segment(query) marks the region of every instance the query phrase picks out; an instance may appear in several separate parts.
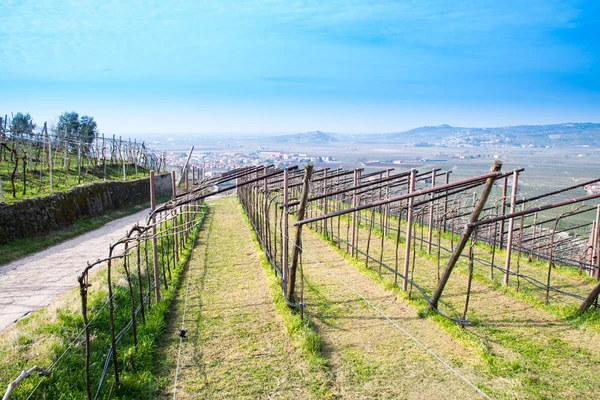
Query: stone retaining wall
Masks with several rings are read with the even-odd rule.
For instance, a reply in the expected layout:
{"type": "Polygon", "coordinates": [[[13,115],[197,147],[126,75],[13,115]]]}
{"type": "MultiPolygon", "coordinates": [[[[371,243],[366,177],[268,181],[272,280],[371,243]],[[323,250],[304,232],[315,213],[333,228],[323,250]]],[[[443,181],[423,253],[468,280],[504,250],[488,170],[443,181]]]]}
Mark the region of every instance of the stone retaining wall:
{"type": "MultiPolygon", "coordinates": [[[[10,205],[0,204],[0,245],[19,239],[46,234],[67,225],[80,218],[85,217],[102,215],[108,210],[114,210],[141,204],[149,201],[149,177],[139,180],[127,182],[112,181],[108,182],[102,182],[76,187],[65,193],[59,193],[42,198],[26,199],[10,205]]],[[[170,174],[155,176],[156,191],[158,196],[171,193],[171,185],[170,174]]]]}

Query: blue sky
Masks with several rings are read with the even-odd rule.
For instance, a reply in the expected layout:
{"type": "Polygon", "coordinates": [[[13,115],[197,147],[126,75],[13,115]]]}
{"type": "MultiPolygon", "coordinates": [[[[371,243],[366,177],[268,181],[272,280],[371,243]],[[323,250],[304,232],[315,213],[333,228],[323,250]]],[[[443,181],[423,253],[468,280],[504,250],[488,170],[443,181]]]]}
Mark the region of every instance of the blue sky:
{"type": "Polygon", "coordinates": [[[600,2],[555,0],[495,1],[206,1],[21,1],[3,0],[0,4],[0,113],[30,112],[36,122],[52,121],[65,110],[95,116],[101,131],[111,134],[173,133],[292,132],[319,130],[351,133],[400,131],[423,125],[490,126],[567,122],[600,122],[600,2]]]}

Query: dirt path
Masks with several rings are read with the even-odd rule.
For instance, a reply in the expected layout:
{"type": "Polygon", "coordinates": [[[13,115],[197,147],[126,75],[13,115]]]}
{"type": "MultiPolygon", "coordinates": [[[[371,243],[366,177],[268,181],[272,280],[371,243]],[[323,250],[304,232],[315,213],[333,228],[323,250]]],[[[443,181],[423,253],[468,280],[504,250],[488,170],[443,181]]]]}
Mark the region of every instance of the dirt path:
{"type": "Polygon", "coordinates": [[[157,374],[168,376],[167,381],[158,398],[172,398],[177,369],[177,398],[295,398],[320,398],[325,384],[323,371],[314,371],[289,342],[280,319],[275,310],[266,280],[250,237],[251,233],[243,223],[238,206],[232,198],[224,198],[211,203],[211,210],[203,227],[168,323],[167,335],[159,358],[165,360],[158,368],[157,374]],[[180,328],[185,308],[187,338],[182,341],[179,366],[177,362],[180,340],[174,333],[180,328]],[[186,307],[185,294],[189,279],[189,288],[186,307]]]}
{"type": "Polygon", "coordinates": [[[47,249],[43,251],[0,267],[0,331],[13,324],[17,320],[31,312],[49,304],[53,298],[77,285],[76,275],[85,267],[88,260],[93,261],[107,256],[109,245],[125,235],[126,230],[139,221],[142,223],[149,211],[146,209],[137,213],[110,222],[100,228],[47,249]]]}

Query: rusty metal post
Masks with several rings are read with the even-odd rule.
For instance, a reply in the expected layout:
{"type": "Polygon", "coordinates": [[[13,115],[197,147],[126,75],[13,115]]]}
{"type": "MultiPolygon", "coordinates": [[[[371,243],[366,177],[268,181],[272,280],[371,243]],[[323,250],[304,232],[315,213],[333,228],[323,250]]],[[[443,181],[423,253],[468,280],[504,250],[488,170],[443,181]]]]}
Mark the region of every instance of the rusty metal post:
{"type": "MultiPolygon", "coordinates": [[[[435,201],[431,201],[429,210],[428,227],[428,235],[427,254],[431,254],[432,243],[433,237],[433,223],[434,211],[435,201]]],[[[434,188],[435,186],[436,175],[436,171],[437,170],[433,169],[431,179],[431,187],[434,188]]],[[[432,192],[431,197],[435,196],[432,192]]]]}
{"type": "MultiPolygon", "coordinates": [[[[510,218],[509,221],[506,249],[505,272],[504,281],[504,285],[508,285],[509,279],[509,275],[511,259],[513,237],[514,223],[514,218],[510,218]]],[[[515,212],[515,205],[517,193],[518,177],[519,171],[515,169],[513,172],[513,180],[511,193],[510,210],[511,214],[515,212]]]]}
{"type": "Polygon", "coordinates": [[[537,213],[535,213],[533,217],[532,230],[532,243],[529,248],[529,260],[531,261],[533,257],[533,253],[534,243],[536,243],[537,225],[537,213]]]}
{"type": "MultiPolygon", "coordinates": [[[[382,236],[386,238],[389,232],[389,211],[390,205],[386,204],[384,208],[384,223],[382,227],[382,236]]],[[[386,200],[390,195],[390,185],[389,180],[386,185],[385,196],[386,200]]],[[[391,169],[388,169],[386,174],[386,178],[390,178],[391,169]]],[[[383,252],[383,247],[382,250],[383,252]]]]}
{"type": "Polygon", "coordinates": [[[600,205],[597,206],[596,213],[596,228],[594,232],[595,233],[594,242],[594,255],[592,264],[594,265],[594,270],[593,275],[596,280],[600,280],[600,205]]]}
{"type": "MultiPolygon", "coordinates": [[[[90,400],[92,399],[91,391],[90,368],[90,357],[91,353],[90,348],[90,332],[87,309],[87,290],[89,286],[87,283],[87,271],[78,277],[80,287],[80,291],[82,306],[82,310],[83,320],[85,335],[85,342],[86,358],[85,365],[86,387],[86,391],[87,399],[90,400]]],[[[88,270],[90,266],[88,261],[87,266],[88,270]]]]}
{"type": "Polygon", "coordinates": [[[282,274],[282,278],[283,282],[286,282],[288,275],[288,263],[289,241],[289,213],[288,209],[289,195],[289,172],[288,168],[284,168],[283,187],[283,257],[282,274]]]}
{"type": "MultiPolygon", "coordinates": [[[[409,269],[410,261],[410,255],[411,249],[410,245],[412,237],[413,211],[414,197],[410,197],[408,200],[407,209],[407,224],[406,231],[405,252],[404,267],[403,274],[405,278],[403,282],[403,290],[407,292],[408,286],[408,281],[407,281],[409,269]]],[[[416,169],[411,169],[408,191],[409,194],[413,192],[415,188],[415,181],[416,169]]]]}
{"type": "MultiPolygon", "coordinates": [[[[157,302],[159,302],[161,297],[160,292],[160,287],[158,267],[158,257],[157,240],[156,219],[154,216],[151,221],[152,225],[152,238],[153,260],[154,283],[155,289],[155,297],[157,302]]],[[[150,195],[151,211],[154,211],[156,209],[155,186],[155,171],[150,169],[150,195]]]]}
{"type": "MultiPolygon", "coordinates": [[[[178,231],[178,211],[179,210],[175,209],[175,215],[173,221],[173,230],[175,250],[174,256],[175,266],[179,258],[179,254],[178,231]]],[[[176,175],[175,171],[172,171],[171,174],[172,198],[175,198],[176,194],[176,175]]]]}
{"type": "MultiPolygon", "coordinates": [[[[326,168],[324,171],[323,191],[322,195],[326,195],[327,191],[327,174],[328,170],[326,168]]],[[[325,216],[328,212],[328,201],[327,197],[323,197],[323,213],[325,216]]],[[[324,229],[324,233],[329,237],[328,222],[327,224],[328,219],[325,219],[323,222],[324,229]]]]}
{"type": "MultiPolygon", "coordinates": [[[[469,239],[475,227],[467,223],[465,226],[462,234],[448,261],[434,293],[431,298],[430,308],[437,308],[441,295],[449,279],[453,269],[469,239]]],[[[495,178],[494,176],[487,179],[477,204],[470,218],[470,223],[477,221],[481,212],[483,209],[491,191],[495,178]]],[[[491,172],[500,172],[502,165],[502,161],[496,160],[492,166],[491,172]]]]}
{"type": "MultiPolygon", "coordinates": [[[[507,185],[507,181],[508,177],[504,177],[503,182],[501,198],[501,215],[505,214],[506,212],[506,207],[507,185]]],[[[505,221],[501,219],[500,223],[500,227],[499,232],[500,233],[499,240],[499,249],[503,249],[504,245],[504,235],[505,221]]]]}
{"type": "MultiPolygon", "coordinates": [[[[355,256],[356,239],[357,219],[357,214],[355,210],[352,214],[352,223],[351,227],[352,231],[351,240],[351,257],[355,256]]],[[[355,168],[353,176],[353,185],[355,188],[358,184],[360,170],[356,169],[355,168]]],[[[358,198],[356,188],[352,194],[352,203],[353,207],[358,207],[358,198]]]]}
{"type": "MultiPolygon", "coordinates": [[[[184,223],[185,223],[184,227],[185,237],[187,238],[189,233],[188,228],[189,230],[189,205],[185,205],[181,208],[184,213],[184,223]]],[[[187,168],[185,171],[185,176],[184,180],[185,188],[186,191],[189,190],[189,171],[187,168]]]]}
{"type": "MultiPolygon", "coordinates": [[[[443,210],[443,232],[446,233],[447,231],[447,222],[448,204],[448,200],[447,196],[444,197],[443,210]]],[[[449,184],[449,177],[450,171],[445,172],[445,185],[449,184]]],[[[446,193],[447,195],[447,190],[446,193]]]]}
{"type": "MultiPolygon", "coordinates": [[[[595,248],[595,239],[596,223],[594,220],[590,229],[590,234],[589,236],[587,245],[588,245],[586,252],[585,261],[586,263],[591,265],[593,263],[595,248]]],[[[592,276],[594,275],[589,273],[590,271],[589,272],[588,270],[588,275],[592,276]]]]}
{"type": "Polygon", "coordinates": [[[271,251],[269,247],[269,217],[268,212],[269,206],[268,208],[269,203],[268,198],[268,178],[266,177],[267,173],[267,167],[263,167],[263,176],[265,176],[263,180],[263,188],[264,192],[263,201],[263,216],[264,214],[263,220],[264,226],[263,239],[265,255],[267,258],[270,251],[271,251]]]}

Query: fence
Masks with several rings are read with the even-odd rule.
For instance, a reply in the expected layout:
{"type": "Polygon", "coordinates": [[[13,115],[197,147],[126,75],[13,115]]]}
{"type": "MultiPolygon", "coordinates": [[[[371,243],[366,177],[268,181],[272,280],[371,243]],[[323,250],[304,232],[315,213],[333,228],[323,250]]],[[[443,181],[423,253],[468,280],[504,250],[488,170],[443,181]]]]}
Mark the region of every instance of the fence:
{"type": "Polygon", "coordinates": [[[516,290],[531,289],[547,303],[573,300],[581,302],[580,313],[596,302],[600,288],[597,284],[590,293],[576,284],[565,288],[563,280],[553,274],[557,266],[570,267],[597,280],[599,272],[599,210],[597,193],[582,195],[583,187],[598,179],[541,195],[517,200],[519,170],[501,173],[501,163],[497,162],[489,173],[450,183],[450,173],[437,170],[420,173],[415,170],[398,173],[388,170],[365,173],[361,170],[296,169],[276,170],[265,167],[239,179],[245,186],[238,186],[238,195],[268,258],[280,277],[282,288],[290,305],[302,306],[303,288],[296,284],[298,270],[301,275],[302,227],[307,226],[365,265],[388,277],[410,296],[415,289],[433,311],[462,325],[468,324],[467,314],[474,274],[487,275],[490,280],[502,279],[504,285],[516,284],[516,290]],[[459,312],[455,307],[441,311],[439,301],[457,263],[464,267],[468,280],[462,293],[464,308],[459,312]],[[507,189],[508,181],[512,181],[510,195],[507,189]],[[294,213],[296,222],[289,221],[294,213]]]}
{"type": "MultiPolygon", "coordinates": [[[[15,198],[26,195],[28,191],[46,191],[51,192],[59,188],[66,188],[89,181],[121,178],[126,181],[130,177],[138,177],[138,168],[143,168],[145,172],[151,169],[158,171],[165,170],[165,153],[158,154],[147,148],[145,142],[138,143],[136,139],[124,140],[120,137],[106,137],[102,134],[97,134],[85,141],[63,135],[49,133],[45,123],[41,130],[27,134],[12,133],[9,128],[0,131],[0,160],[6,163],[6,170],[0,171],[10,182],[10,188],[3,188],[15,198]]],[[[0,202],[5,197],[0,187],[0,202]]]]}
{"type": "MultiPolygon", "coordinates": [[[[313,166],[276,169],[269,165],[242,168],[198,182],[162,206],[153,208],[146,225],[133,227],[124,238],[110,246],[108,257],[90,264],[78,278],[84,327],[65,352],[79,352],[86,355],[80,372],[85,378],[84,392],[88,399],[107,398],[120,381],[121,374],[137,362],[144,362],[140,354],[149,344],[140,340],[138,333],[156,324],[150,311],[161,306],[161,294],[176,286],[182,263],[182,250],[191,248],[193,236],[207,210],[202,203],[205,198],[237,189],[237,195],[271,264],[280,278],[281,289],[289,305],[303,310],[302,236],[305,225],[368,268],[391,280],[410,296],[415,289],[433,311],[461,325],[467,325],[473,277],[484,272],[490,280],[501,278],[504,285],[528,286],[540,292],[547,302],[567,298],[581,302],[579,313],[597,304],[600,282],[587,294],[564,290],[562,283],[552,272],[560,265],[597,277],[598,273],[600,194],[590,194],[551,202],[554,196],[576,191],[581,185],[520,200],[516,199],[518,177],[522,170],[503,173],[498,161],[488,173],[450,183],[450,173],[437,170],[420,173],[415,170],[397,173],[389,170],[366,173],[361,170],[313,170],[313,166]],[[463,269],[466,285],[451,287],[462,299],[462,308],[442,309],[445,290],[457,265],[463,269]],[[580,223],[568,224],[574,218],[592,218],[583,226],[590,227],[588,236],[564,235],[571,231],[581,231],[580,223]],[[95,294],[91,293],[92,271],[107,263],[106,279],[95,282],[95,294]],[[511,197],[507,195],[506,181],[513,180],[511,197]]],[[[51,392],[53,385],[42,377],[38,386],[47,381],[45,389],[51,392]]],[[[61,360],[62,354],[45,372],[51,372],[61,360]]]]}
{"type": "MultiPolygon", "coordinates": [[[[161,322],[167,307],[165,303],[173,294],[185,262],[190,253],[197,231],[208,209],[200,198],[180,206],[167,203],[149,217],[146,225],[137,225],[130,229],[124,237],[109,246],[107,257],[90,263],[77,278],[81,302],[82,328],[59,357],[46,368],[35,367],[44,372],[28,398],[42,390],[42,396],[56,397],[65,389],[56,384],[60,379],[47,379],[53,374],[66,368],[71,372],[66,378],[69,383],[69,390],[91,399],[110,398],[113,389],[119,385],[122,373],[138,362],[148,362],[149,352],[148,342],[160,333],[161,322]],[[140,339],[140,331],[147,332],[140,339]]],[[[212,180],[205,180],[195,185],[201,192],[212,186],[212,180]]],[[[8,399],[14,389],[29,373],[18,378],[4,397],[8,399]]],[[[154,199],[153,171],[151,171],[151,199],[154,199]]],[[[174,178],[172,182],[175,191],[174,178]]]]}

